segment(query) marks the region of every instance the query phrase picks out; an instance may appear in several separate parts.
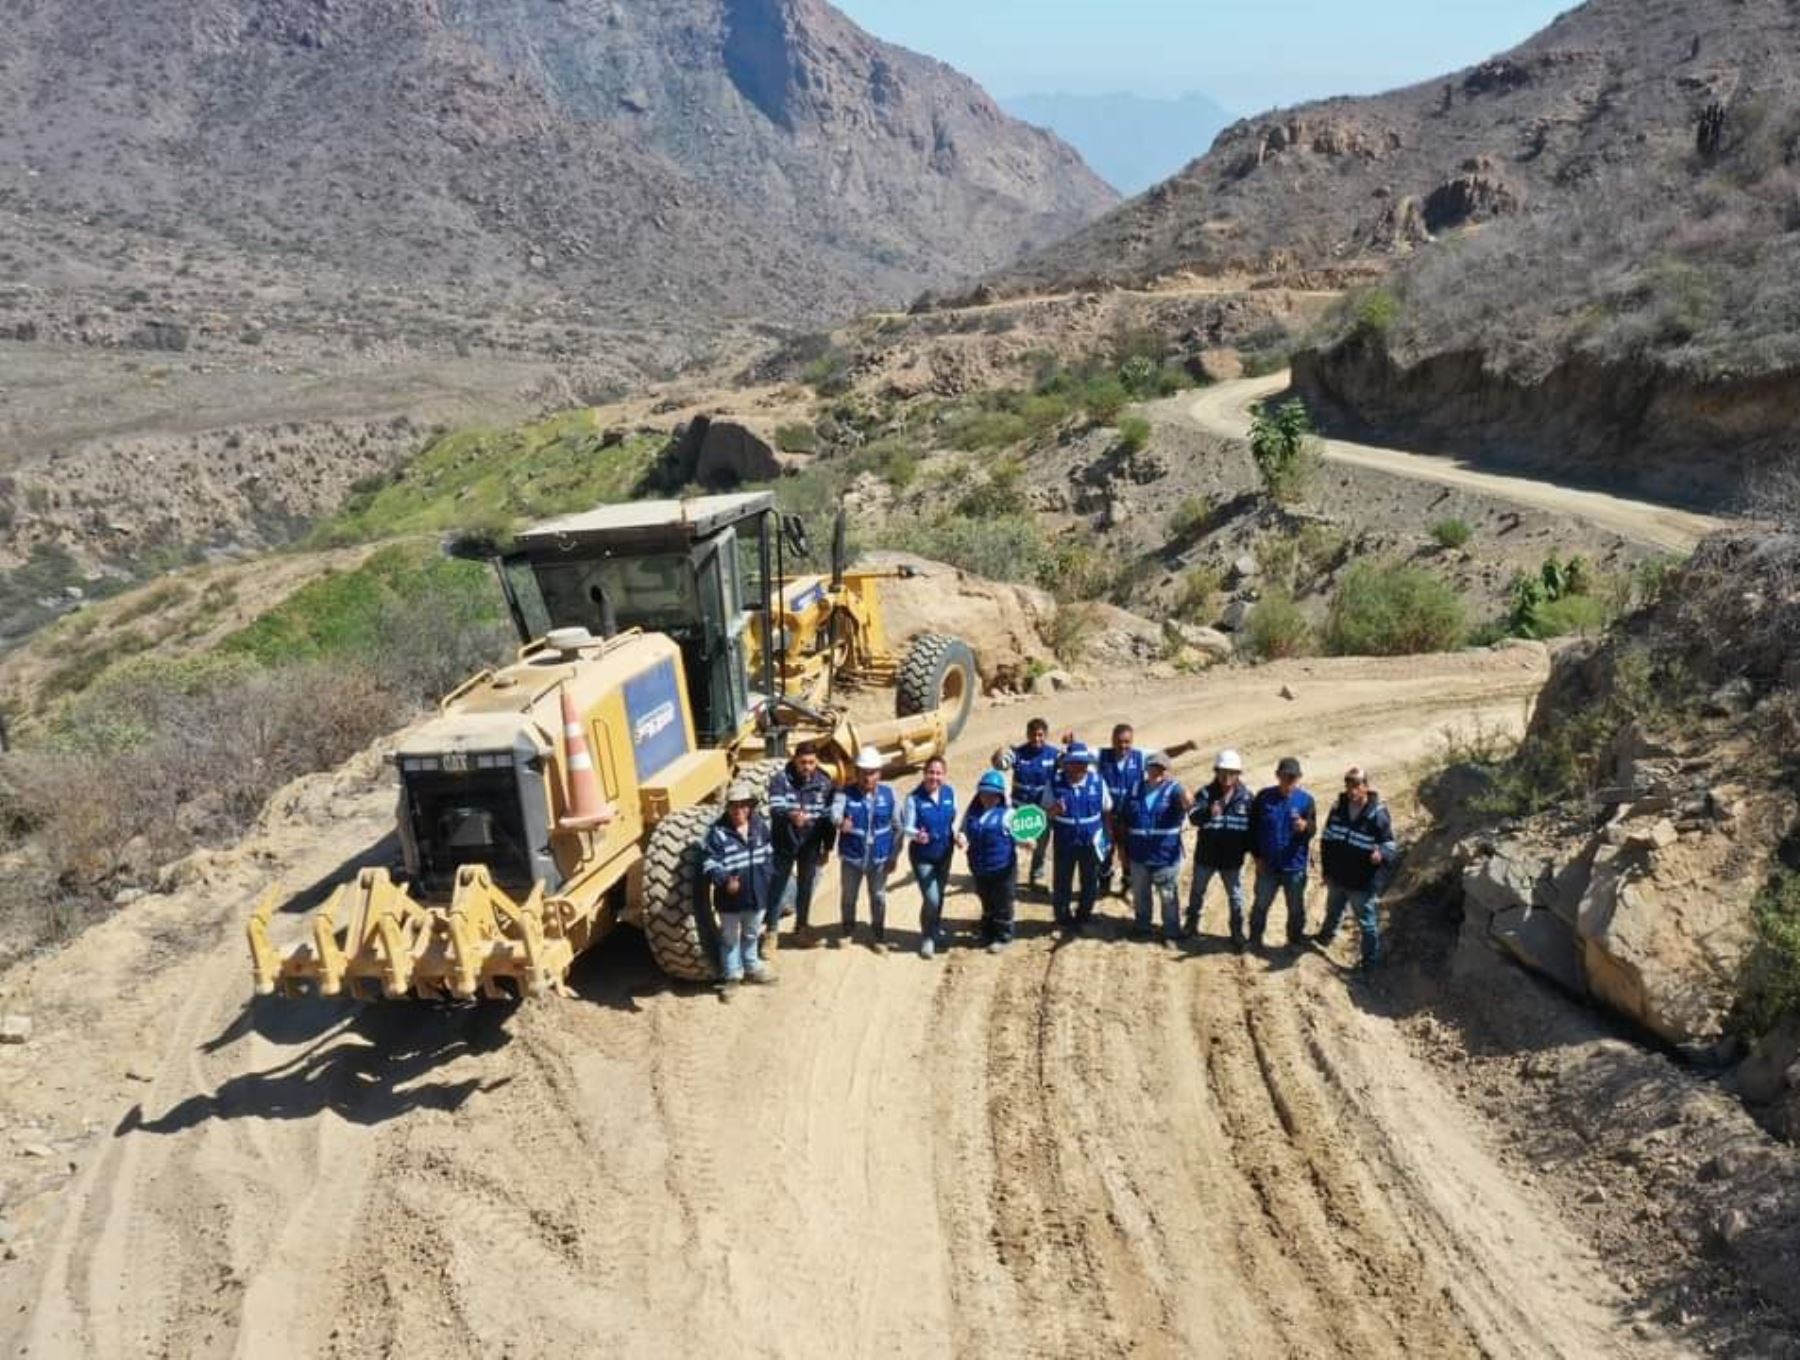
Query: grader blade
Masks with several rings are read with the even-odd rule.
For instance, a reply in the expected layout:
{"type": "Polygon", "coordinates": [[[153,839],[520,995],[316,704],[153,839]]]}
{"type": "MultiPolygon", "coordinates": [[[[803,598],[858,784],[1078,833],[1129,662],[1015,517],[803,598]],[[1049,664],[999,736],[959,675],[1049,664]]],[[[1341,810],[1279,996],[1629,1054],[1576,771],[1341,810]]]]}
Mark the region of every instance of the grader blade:
{"type": "Polygon", "coordinates": [[[566,992],[565,980],[575,954],[566,926],[571,914],[560,900],[547,902],[540,883],[519,903],[496,885],[485,866],[469,865],[460,868],[449,907],[423,907],[384,870],[365,869],[353,885],[344,885],[309,919],[307,937],[284,953],[274,946],[269,928],[281,894],[273,887],[258,903],[248,927],[257,994],[360,996],[374,992],[391,999],[412,995],[423,999],[533,997],[566,992]]]}

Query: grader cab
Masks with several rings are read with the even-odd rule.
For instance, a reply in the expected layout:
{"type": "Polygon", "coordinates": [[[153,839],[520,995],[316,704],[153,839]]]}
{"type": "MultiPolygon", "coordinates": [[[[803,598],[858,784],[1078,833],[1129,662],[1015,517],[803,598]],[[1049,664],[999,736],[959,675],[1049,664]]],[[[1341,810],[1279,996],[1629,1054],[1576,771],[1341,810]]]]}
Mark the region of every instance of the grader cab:
{"type": "Polygon", "coordinates": [[[699,871],[699,842],[733,776],[765,784],[795,739],[813,740],[845,776],[858,749],[874,745],[897,774],[943,752],[965,724],[977,684],[973,653],[958,639],[924,634],[901,659],[889,652],[878,584],[901,573],[846,571],[839,522],[830,576],[788,576],[785,557],[808,548],[797,522],[780,517],[768,493],[607,506],[528,529],[496,564],[523,645],[513,664],[477,675],[442,702],[440,714],[402,736],[396,752],[403,873],[371,868],[337,891],[284,949],[276,943],[280,889],[269,889],[248,927],[258,993],[456,997],[559,992],[575,958],[620,923],[643,927],[658,965],[678,979],[707,980],[715,970],[717,928],[699,871]],[[838,697],[892,684],[897,717],[871,722],[853,715],[838,697]]]}

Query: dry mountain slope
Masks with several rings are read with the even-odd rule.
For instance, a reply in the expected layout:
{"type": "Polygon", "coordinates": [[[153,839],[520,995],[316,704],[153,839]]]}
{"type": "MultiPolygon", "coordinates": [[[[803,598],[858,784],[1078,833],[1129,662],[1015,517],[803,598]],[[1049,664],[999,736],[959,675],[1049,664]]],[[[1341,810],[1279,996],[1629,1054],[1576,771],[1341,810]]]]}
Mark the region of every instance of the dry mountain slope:
{"type": "Polygon", "coordinates": [[[237,249],[251,268],[259,257],[332,261],[377,280],[540,279],[603,304],[707,315],[818,316],[1000,262],[1100,212],[1114,197],[1064,144],[1007,118],[974,84],[938,63],[872,39],[820,0],[691,0],[652,7],[522,0],[379,0],[343,6],[300,0],[105,0],[77,6],[6,0],[0,12],[8,37],[0,66],[0,209],[19,242],[55,237],[68,220],[237,249]]]}
{"type": "Polygon", "coordinates": [[[1590,0],[1510,52],[1437,80],[1370,98],[1336,98],[1238,122],[1180,174],[1090,227],[999,277],[1011,289],[1067,285],[1087,279],[1145,280],[1180,270],[1274,263],[1310,268],[1387,258],[1457,228],[1545,209],[1594,184],[1650,171],[1694,146],[1696,118],[1711,104],[1792,87],[1796,13],[1782,0],[1743,0],[1723,6],[1696,0],[1590,0]]]}

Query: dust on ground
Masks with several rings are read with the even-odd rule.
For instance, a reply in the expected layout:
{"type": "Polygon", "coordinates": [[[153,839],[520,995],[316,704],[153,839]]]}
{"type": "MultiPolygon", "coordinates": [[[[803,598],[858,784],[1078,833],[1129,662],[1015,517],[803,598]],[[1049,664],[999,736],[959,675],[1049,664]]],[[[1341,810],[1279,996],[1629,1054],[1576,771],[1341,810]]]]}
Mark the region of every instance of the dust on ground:
{"type": "MultiPolygon", "coordinates": [[[[1216,902],[1199,947],[1181,952],[1104,937],[1057,944],[1043,902],[1026,899],[1021,941],[1000,958],[961,948],[929,963],[909,953],[917,894],[903,881],[891,905],[901,952],[784,950],[781,985],[731,1000],[663,982],[629,934],[600,948],[575,974],[578,999],[520,1006],[251,1004],[240,928],[251,892],[269,878],[323,885],[363,858],[385,858],[391,794],[372,755],[341,773],[304,780],[272,804],[263,830],[237,852],[199,856],[178,893],[146,899],[54,956],[13,969],[0,986],[39,1022],[31,1044],[1,1052],[0,1120],[9,1144],[4,1195],[16,1259],[0,1263],[0,1336],[32,1354],[626,1354],[987,1354],[1626,1355],[1682,1350],[1539,1189],[1510,1172],[1491,1128],[1345,974],[1342,959],[1307,951],[1291,962],[1231,955],[1216,902]]],[[[1321,784],[1351,759],[1397,772],[1459,720],[1517,727],[1545,674],[1541,652],[1520,650],[1393,662],[1320,661],[1044,700],[1050,721],[1095,731],[1116,712],[1132,715],[1145,741],[1243,745],[1258,770],[1291,749],[1306,755],[1321,784]]],[[[963,784],[1027,714],[1011,704],[979,709],[952,762],[963,784]]],[[[966,929],[972,900],[959,893],[949,916],[966,929]]]]}

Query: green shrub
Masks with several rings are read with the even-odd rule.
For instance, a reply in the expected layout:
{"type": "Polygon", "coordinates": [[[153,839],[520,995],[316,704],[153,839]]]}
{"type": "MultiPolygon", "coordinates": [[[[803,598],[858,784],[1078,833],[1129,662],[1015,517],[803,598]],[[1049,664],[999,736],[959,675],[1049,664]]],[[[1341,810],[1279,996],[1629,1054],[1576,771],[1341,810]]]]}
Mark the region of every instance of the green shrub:
{"type": "Polygon", "coordinates": [[[776,427],[775,438],[776,446],[782,451],[801,454],[816,453],[821,443],[816,429],[808,423],[786,423],[776,427]]]}
{"type": "Polygon", "coordinates": [[[1039,527],[1029,513],[977,518],[954,514],[923,522],[891,521],[881,537],[888,546],[909,551],[992,580],[1036,584],[1047,551],[1039,527]]]}
{"type": "Polygon", "coordinates": [[[1150,441],[1152,430],[1149,421],[1141,417],[1126,417],[1119,426],[1119,448],[1128,453],[1137,453],[1147,447],[1150,441]]]}
{"type": "Polygon", "coordinates": [[[1757,939],[1740,981],[1735,1024],[1753,1036],[1762,1035],[1786,1017],[1800,1013],[1800,873],[1785,871],[1778,872],[1755,901],[1753,915],[1757,939]]]}
{"type": "Polygon", "coordinates": [[[1170,533],[1172,538],[1179,541],[1198,536],[1210,522],[1216,508],[1211,498],[1202,496],[1188,496],[1177,505],[1170,522],[1170,533]]]}
{"type": "Polygon", "coordinates": [[[1083,388],[1081,395],[1082,403],[1090,419],[1097,425],[1114,425],[1130,402],[1130,394],[1122,383],[1115,376],[1093,380],[1083,388]]]}
{"type": "Polygon", "coordinates": [[[852,356],[844,349],[834,347],[808,364],[802,371],[802,380],[821,396],[829,397],[841,395],[849,390],[852,356]]]}
{"type": "Polygon", "coordinates": [[[1395,294],[1385,288],[1375,287],[1356,295],[1351,301],[1354,330],[1382,337],[1394,328],[1400,318],[1401,305],[1395,294]]]}
{"type": "Polygon", "coordinates": [[[1461,645],[1468,628],[1464,601],[1449,584],[1419,567],[1388,562],[1357,563],[1346,575],[1331,601],[1324,634],[1329,651],[1341,655],[1399,656],[1447,650],[1461,645]]]}
{"type": "Polygon", "coordinates": [[[1604,632],[1612,620],[1612,608],[1606,600],[1590,595],[1573,595],[1538,605],[1532,612],[1529,637],[1545,640],[1568,636],[1592,637],[1604,632]]]}
{"type": "Polygon", "coordinates": [[[1310,523],[1302,526],[1293,541],[1299,565],[1308,575],[1319,576],[1331,571],[1344,557],[1349,540],[1343,531],[1330,524],[1310,523]]]}
{"type": "Polygon", "coordinates": [[[1279,589],[1267,590],[1251,612],[1244,633],[1246,648],[1250,655],[1259,660],[1274,660],[1310,654],[1313,649],[1312,628],[1289,592],[1279,589]]]}
{"type": "Polygon", "coordinates": [[[1281,590],[1292,593],[1297,587],[1301,561],[1300,546],[1296,537],[1272,534],[1257,539],[1254,548],[1254,555],[1261,576],[1281,590]]]}
{"type": "Polygon", "coordinates": [[[1252,455],[1265,491],[1279,504],[1290,505],[1304,500],[1311,490],[1322,464],[1322,455],[1314,435],[1310,416],[1303,402],[1293,399],[1272,409],[1265,403],[1258,406],[1253,415],[1250,439],[1252,455]]]}
{"type": "Polygon", "coordinates": [[[1448,550],[1456,550],[1465,547],[1473,538],[1473,528],[1462,518],[1449,518],[1436,523],[1431,530],[1431,537],[1441,547],[1448,550]]]}
{"type": "Polygon", "coordinates": [[[1182,578],[1172,605],[1172,612],[1177,618],[1190,623],[1210,623],[1214,617],[1215,605],[1223,584],[1221,574],[1215,566],[1203,565],[1189,570],[1182,578]]]}
{"type": "Polygon", "coordinates": [[[1105,554],[1086,542],[1064,540],[1048,553],[1039,571],[1039,584],[1062,601],[1079,602],[1103,599],[1114,589],[1120,575],[1105,554]]]}
{"type": "Polygon", "coordinates": [[[989,473],[968,490],[956,503],[954,514],[969,518],[1001,518],[1030,516],[1030,507],[1022,484],[1023,466],[1015,459],[1008,459],[994,466],[989,473]]]}
{"type": "Polygon", "coordinates": [[[1098,629],[1099,621],[1097,613],[1091,605],[1080,603],[1068,603],[1058,608],[1050,623],[1048,640],[1055,656],[1064,663],[1075,664],[1082,660],[1098,629]]]}

